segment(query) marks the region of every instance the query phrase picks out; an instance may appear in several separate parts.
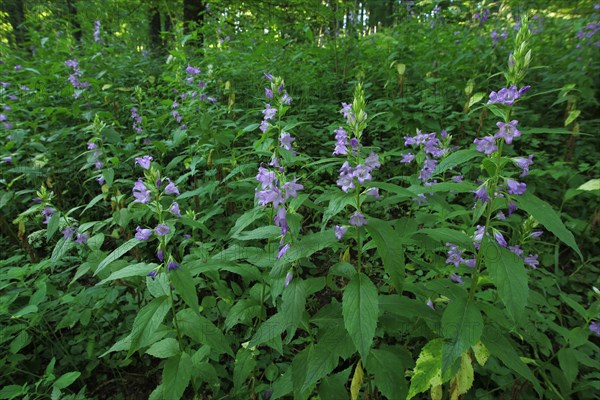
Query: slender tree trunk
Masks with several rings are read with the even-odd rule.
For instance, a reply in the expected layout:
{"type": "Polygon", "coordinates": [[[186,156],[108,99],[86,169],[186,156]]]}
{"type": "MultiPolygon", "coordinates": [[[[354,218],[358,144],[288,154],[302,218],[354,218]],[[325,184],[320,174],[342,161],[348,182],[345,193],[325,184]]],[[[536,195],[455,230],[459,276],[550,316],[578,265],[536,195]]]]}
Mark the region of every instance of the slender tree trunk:
{"type": "Polygon", "coordinates": [[[162,50],[163,44],[161,37],[161,20],[160,11],[158,6],[155,2],[149,4],[148,13],[149,11],[149,30],[150,46],[153,51],[158,51],[162,50]]]}
{"type": "MultiPolygon", "coordinates": [[[[191,32],[195,22],[196,27],[201,28],[204,22],[204,17],[205,5],[203,0],[183,0],[183,10],[184,32],[187,33],[191,32]]],[[[204,39],[203,34],[200,30],[198,37],[198,47],[203,47],[203,43],[204,39]]]]}
{"type": "Polygon", "coordinates": [[[77,19],[77,10],[75,6],[74,0],[67,0],[67,6],[72,27],[73,27],[73,36],[77,42],[81,42],[82,36],[81,26],[80,25],[77,19]]]}

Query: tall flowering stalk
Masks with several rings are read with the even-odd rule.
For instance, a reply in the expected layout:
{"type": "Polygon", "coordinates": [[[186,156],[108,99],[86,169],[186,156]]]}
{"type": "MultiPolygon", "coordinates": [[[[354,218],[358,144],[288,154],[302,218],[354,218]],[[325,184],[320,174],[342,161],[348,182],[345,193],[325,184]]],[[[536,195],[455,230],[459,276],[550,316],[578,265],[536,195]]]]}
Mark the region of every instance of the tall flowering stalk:
{"type": "MultiPolygon", "coordinates": [[[[284,80],[280,77],[275,77],[269,74],[264,75],[270,83],[269,87],[265,88],[265,96],[268,102],[262,112],[263,120],[260,126],[263,136],[257,143],[264,144],[272,151],[271,159],[268,166],[260,165],[255,179],[261,184],[256,190],[255,196],[260,206],[272,205],[273,223],[280,228],[281,236],[278,248],[277,259],[282,258],[294,243],[293,233],[289,229],[287,218],[290,207],[289,203],[290,199],[298,197],[298,192],[305,187],[298,182],[296,177],[291,178],[286,175],[285,166],[291,162],[296,153],[293,147],[294,137],[288,132],[284,131],[282,120],[290,106],[292,99],[285,89],[284,80]],[[274,135],[279,144],[274,140],[274,135]]],[[[293,274],[290,269],[286,277],[286,287],[291,281],[293,274]]]]}
{"type": "MultiPolygon", "coordinates": [[[[529,173],[529,168],[533,161],[533,155],[509,159],[520,173],[519,177],[514,177],[515,171],[504,171],[505,165],[510,165],[502,154],[505,147],[512,145],[514,140],[520,137],[521,133],[518,128],[519,121],[512,118],[514,111],[514,106],[530,88],[529,86],[518,88],[526,73],[527,68],[531,60],[531,51],[528,47],[528,41],[530,34],[525,18],[515,40],[515,52],[509,56],[508,69],[505,75],[507,82],[507,87],[491,92],[487,106],[494,114],[503,120],[496,123],[498,130],[494,133],[480,139],[475,139],[476,150],[486,154],[487,163],[494,167],[487,170],[491,173],[474,192],[474,200],[484,207],[485,219],[484,226],[478,225],[473,238],[477,251],[469,297],[473,299],[477,286],[478,278],[482,268],[482,261],[483,257],[480,244],[485,236],[491,235],[499,246],[507,248],[523,259],[524,263],[535,269],[538,264],[537,255],[531,254],[527,255],[521,248],[522,242],[511,245],[510,241],[506,239],[502,231],[494,227],[492,213],[504,204],[507,208],[506,212],[509,216],[517,210],[515,197],[523,195],[527,189],[527,184],[518,180],[529,173]]],[[[531,218],[522,231],[527,235],[540,236],[531,230],[536,226],[531,218]]],[[[496,214],[495,219],[503,221],[506,217],[505,211],[501,210],[496,214]]]]}
{"type": "Polygon", "coordinates": [[[79,68],[79,63],[76,59],[72,59],[65,62],[65,66],[72,68],[72,73],[69,74],[68,80],[71,84],[74,87],[75,91],[73,95],[74,98],[79,98],[83,90],[92,86],[88,82],[84,82],[80,81],[82,74],[81,70],[79,68]]]}
{"type": "MultiPolygon", "coordinates": [[[[357,264],[359,272],[362,267],[362,246],[361,227],[368,223],[362,209],[362,204],[366,195],[379,199],[379,192],[377,188],[365,188],[365,182],[372,180],[372,172],[381,166],[378,155],[372,151],[364,149],[361,141],[363,132],[367,125],[367,114],[365,108],[364,92],[361,84],[357,83],[352,104],[343,103],[340,111],[343,115],[345,122],[344,126],[340,126],[335,132],[336,145],[332,155],[346,156],[346,160],[339,169],[340,175],[336,183],[345,193],[354,192],[355,196],[354,211],[349,218],[348,224],[355,227],[355,236],[358,247],[357,254],[357,264]]],[[[335,225],[334,231],[337,238],[341,240],[347,231],[348,227],[344,225],[335,225]]]]}

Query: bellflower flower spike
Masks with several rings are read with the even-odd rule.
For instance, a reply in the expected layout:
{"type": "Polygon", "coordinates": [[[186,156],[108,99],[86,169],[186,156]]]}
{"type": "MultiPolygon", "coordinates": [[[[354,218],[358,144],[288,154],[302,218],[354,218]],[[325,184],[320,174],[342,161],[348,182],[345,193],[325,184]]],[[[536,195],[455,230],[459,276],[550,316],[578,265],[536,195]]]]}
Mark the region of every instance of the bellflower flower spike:
{"type": "Polygon", "coordinates": [[[258,174],[256,176],[256,180],[262,184],[262,189],[265,189],[269,187],[272,187],[274,182],[276,178],[275,172],[269,170],[261,166],[260,165],[258,174]]]}
{"type": "Polygon", "coordinates": [[[151,236],[153,231],[150,229],[142,229],[139,225],[138,227],[137,225],[136,230],[135,238],[141,241],[148,241],[151,236]]]}
{"type": "Polygon", "coordinates": [[[80,245],[86,244],[89,237],[89,235],[87,234],[77,234],[77,236],[75,242],[76,243],[80,245]]]}
{"type": "Polygon", "coordinates": [[[507,178],[506,183],[508,190],[507,190],[509,194],[517,195],[521,195],[525,193],[526,191],[526,184],[524,183],[519,182],[512,179],[508,179],[507,178]]]}
{"type": "Polygon", "coordinates": [[[193,76],[196,75],[197,75],[201,72],[199,68],[195,67],[192,67],[189,63],[186,69],[186,73],[193,76]]]}
{"type": "Polygon", "coordinates": [[[335,225],[334,228],[335,235],[338,240],[342,240],[343,237],[347,231],[348,228],[345,226],[335,225]]]}
{"type": "Polygon", "coordinates": [[[101,43],[102,41],[100,37],[101,31],[100,33],[101,26],[101,22],[98,20],[97,19],[94,23],[94,31],[93,35],[94,37],[94,41],[98,43],[101,43]]]}
{"type": "MultiPolygon", "coordinates": [[[[487,104],[498,103],[508,105],[513,105],[516,100],[520,97],[521,93],[517,88],[517,87],[513,85],[508,88],[503,88],[497,93],[493,91],[489,94],[490,99],[487,104]]],[[[525,87],[520,90],[524,90],[523,93],[530,89],[529,87],[525,87]],[[528,88],[525,90],[523,89],[528,88]]]]}
{"type": "Polygon", "coordinates": [[[140,165],[143,169],[148,170],[150,167],[151,162],[153,159],[153,157],[151,156],[145,156],[141,157],[135,158],[135,163],[140,165]]]}
{"type": "Polygon", "coordinates": [[[379,155],[373,152],[371,152],[367,158],[365,160],[365,164],[367,168],[371,171],[372,170],[380,167],[381,165],[379,161],[379,155]]]}
{"type": "Polygon", "coordinates": [[[180,267],[175,261],[171,259],[168,263],[167,268],[168,271],[172,271],[180,267]]]}
{"type": "Polygon", "coordinates": [[[270,98],[268,99],[273,99],[274,95],[273,96],[273,91],[269,88],[265,88],[265,97],[270,98]]]}
{"type": "Polygon", "coordinates": [[[335,134],[336,144],[335,149],[333,153],[333,155],[344,155],[348,154],[348,150],[347,145],[348,147],[347,132],[341,127],[338,128],[338,129],[334,131],[336,135],[335,134]]]}
{"type": "Polygon", "coordinates": [[[487,155],[489,155],[498,150],[498,148],[495,143],[494,137],[492,136],[487,136],[482,139],[475,139],[474,142],[477,151],[485,153],[487,155]]]}
{"type": "Polygon", "coordinates": [[[402,163],[411,163],[415,158],[415,157],[412,153],[408,153],[403,155],[402,154],[402,159],[399,161],[402,163]]]}
{"type": "Polygon", "coordinates": [[[451,243],[446,243],[446,246],[451,248],[448,251],[448,256],[446,260],[446,264],[454,264],[455,268],[459,267],[460,263],[464,261],[462,257],[462,250],[458,249],[458,246],[455,245],[451,243]]]}
{"type": "Polygon", "coordinates": [[[510,121],[512,122],[507,123],[501,122],[497,122],[497,126],[500,130],[495,134],[494,138],[498,139],[499,138],[503,138],[507,144],[511,144],[513,139],[513,138],[522,136],[520,132],[516,127],[519,121],[515,120],[510,121]]]}
{"type": "Polygon", "coordinates": [[[462,279],[458,274],[452,273],[450,276],[450,278],[452,281],[461,285],[464,285],[464,283],[462,279]]]}
{"type": "Polygon", "coordinates": [[[281,103],[286,105],[290,105],[292,101],[293,100],[291,96],[289,96],[287,92],[286,93],[285,92],[281,98],[281,103]]]}
{"type": "Polygon", "coordinates": [[[69,226],[65,227],[62,232],[63,234],[63,238],[66,240],[72,237],[76,230],[69,226]]]}
{"type": "Polygon", "coordinates": [[[164,192],[165,194],[174,195],[180,195],[180,193],[178,189],[172,181],[168,178],[165,179],[170,183],[165,187],[164,192]]]}
{"type": "Polygon", "coordinates": [[[370,170],[367,166],[360,164],[358,164],[354,169],[352,176],[356,178],[361,186],[367,180],[372,180],[372,177],[369,172],[370,170]]]}
{"type": "Polygon", "coordinates": [[[179,218],[181,218],[181,214],[178,203],[174,201],[169,210],[169,211],[175,215],[179,218]]]}
{"type": "Polygon", "coordinates": [[[494,232],[494,237],[498,244],[502,247],[507,247],[508,244],[507,243],[505,239],[501,233],[497,231],[494,232]]]}
{"type": "Polygon", "coordinates": [[[600,323],[596,322],[597,321],[592,321],[590,324],[589,328],[591,332],[599,336],[600,336],[600,323]]]}
{"type": "Polygon", "coordinates": [[[287,288],[291,282],[293,278],[293,274],[292,271],[288,271],[285,278],[284,283],[284,288],[287,288]]]}
{"type": "Polygon", "coordinates": [[[282,247],[280,243],[280,247],[276,258],[278,260],[286,254],[290,247],[290,244],[288,243],[283,246],[282,247]]]}
{"type": "Polygon", "coordinates": [[[91,141],[87,143],[87,149],[89,150],[93,150],[97,149],[97,145],[93,142],[91,141]]]}
{"type": "Polygon", "coordinates": [[[261,132],[265,133],[271,126],[266,120],[263,120],[260,125],[260,128],[261,132]]]}
{"type": "Polygon", "coordinates": [[[170,228],[168,225],[164,224],[160,224],[154,229],[154,233],[158,236],[164,236],[170,233],[170,228]]]}
{"type": "Polygon", "coordinates": [[[359,227],[367,224],[367,221],[362,213],[361,213],[357,211],[350,217],[349,221],[350,225],[356,226],[359,227]]]}
{"type": "Polygon", "coordinates": [[[477,249],[479,249],[479,245],[482,240],[483,240],[483,236],[485,228],[485,226],[477,225],[477,228],[472,237],[474,244],[477,249]]]}
{"type": "Polygon", "coordinates": [[[300,190],[304,189],[304,185],[296,183],[296,179],[295,177],[293,181],[286,182],[283,186],[284,191],[285,189],[285,200],[289,199],[290,197],[297,198],[298,196],[297,191],[300,190]]]}
{"type": "Polygon", "coordinates": [[[381,199],[380,198],[379,188],[374,187],[370,187],[372,188],[367,189],[366,194],[367,195],[372,197],[376,199],[377,200],[381,199]]]}
{"type": "Polygon", "coordinates": [[[490,199],[487,193],[487,189],[485,184],[481,186],[476,190],[472,192],[475,194],[475,202],[476,204],[479,199],[482,203],[490,202],[490,199]]]}
{"type": "Polygon", "coordinates": [[[134,185],[132,192],[133,192],[133,196],[135,197],[135,201],[133,202],[138,202],[142,204],[145,204],[151,201],[151,194],[150,190],[147,189],[143,182],[141,178],[139,178],[134,185]]]}
{"type": "Polygon", "coordinates": [[[354,115],[352,111],[352,104],[342,103],[342,108],[340,111],[347,120],[348,124],[352,124],[353,123],[355,119],[354,115]]]}
{"type": "Polygon", "coordinates": [[[274,117],[277,112],[277,108],[274,108],[269,105],[271,104],[266,104],[266,108],[262,112],[264,116],[264,121],[266,121],[274,118],[274,117]]]}
{"type": "Polygon", "coordinates": [[[530,254],[530,255],[524,258],[524,263],[529,266],[533,269],[537,269],[538,264],[539,266],[538,255],[534,255],[530,254]]]}
{"type": "Polygon", "coordinates": [[[357,152],[360,146],[360,143],[358,139],[354,137],[350,139],[350,144],[352,148],[353,152],[357,152]]]}
{"type": "Polygon", "coordinates": [[[523,171],[520,175],[521,177],[526,176],[529,174],[529,166],[533,164],[533,159],[534,155],[529,155],[528,158],[522,157],[513,158],[512,160],[515,165],[523,170],[523,171]]]}
{"type": "Polygon", "coordinates": [[[281,206],[277,209],[277,213],[274,218],[274,225],[280,227],[282,236],[285,236],[289,229],[289,227],[286,219],[287,213],[285,207],[281,206]]]}
{"type": "Polygon", "coordinates": [[[258,205],[265,206],[272,202],[274,208],[277,208],[279,205],[284,203],[283,195],[280,189],[276,187],[276,188],[269,189],[261,191],[256,191],[255,195],[258,200],[258,205]]]}
{"type": "Polygon", "coordinates": [[[295,153],[293,149],[292,148],[292,142],[294,142],[295,138],[291,136],[291,134],[287,132],[282,132],[279,138],[280,146],[286,150],[290,151],[293,153],[295,153]]]}

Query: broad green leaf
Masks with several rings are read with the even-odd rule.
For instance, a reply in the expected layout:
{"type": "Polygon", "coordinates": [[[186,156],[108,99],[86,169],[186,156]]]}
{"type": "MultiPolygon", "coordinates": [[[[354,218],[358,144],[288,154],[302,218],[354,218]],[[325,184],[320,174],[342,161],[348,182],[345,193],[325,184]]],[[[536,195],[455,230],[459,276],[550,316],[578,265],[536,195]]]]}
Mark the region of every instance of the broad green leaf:
{"type": "Polygon", "coordinates": [[[146,352],[146,354],[149,354],[155,357],[163,359],[172,357],[180,353],[179,345],[176,339],[172,338],[166,338],[162,340],[153,344],[146,352]]]}
{"type": "Polygon", "coordinates": [[[565,227],[557,213],[552,208],[549,204],[530,193],[526,192],[525,194],[516,197],[519,206],[533,217],[548,230],[554,234],[559,239],[573,249],[580,257],[583,261],[583,257],[572,233],[565,227]]]}
{"type": "Polygon", "coordinates": [[[321,226],[324,227],[326,226],[328,221],[340,212],[347,206],[351,204],[355,204],[356,200],[354,195],[346,193],[336,193],[332,199],[330,200],[327,208],[323,214],[323,218],[321,226]]]}
{"type": "Polygon", "coordinates": [[[20,396],[24,394],[23,387],[18,385],[8,385],[3,387],[0,390],[0,399],[5,400],[11,400],[20,396]]]}
{"type": "Polygon", "coordinates": [[[482,155],[482,153],[472,149],[463,149],[452,153],[442,160],[436,167],[432,175],[437,175],[461,165],[474,158],[482,155]]]}
{"type": "Polygon", "coordinates": [[[441,182],[443,183],[434,184],[430,186],[412,186],[408,189],[416,195],[423,193],[451,192],[460,193],[470,192],[476,189],[476,185],[470,183],[464,182],[460,183],[448,182],[441,182]]]}
{"type": "Polygon", "coordinates": [[[574,122],[581,113],[581,110],[573,110],[571,111],[570,111],[568,116],[564,123],[564,125],[565,127],[574,122]]]}
{"type": "Polygon", "coordinates": [[[377,325],[379,310],[379,306],[377,294],[377,289],[368,276],[362,273],[358,273],[354,277],[348,284],[344,290],[342,305],[342,309],[345,326],[362,359],[366,360],[370,350],[377,325]]]}
{"type": "Polygon", "coordinates": [[[389,275],[396,290],[401,293],[405,274],[404,253],[403,248],[399,242],[398,237],[399,235],[388,222],[373,218],[369,218],[369,222],[366,226],[367,230],[375,242],[379,254],[383,262],[385,271],[389,275]]]}
{"type": "Polygon", "coordinates": [[[207,344],[218,354],[226,353],[232,356],[234,355],[222,331],[214,325],[211,321],[190,309],[185,309],[177,312],[177,319],[181,332],[201,344],[207,344]]]}
{"type": "Polygon", "coordinates": [[[427,343],[422,349],[416,363],[411,380],[409,392],[407,398],[409,400],[419,393],[424,392],[433,386],[437,386],[442,384],[442,339],[434,339],[427,343]]]}
{"type": "Polygon", "coordinates": [[[228,237],[235,237],[247,227],[256,221],[261,219],[265,212],[262,207],[256,207],[248,211],[247,211],[239,217],[237,219],[234,226],[231,229],[228,234],[228,237]]]}
{"type": "Polygon", "coordinates": [[[379,391],[389,399],[398,398],[405,398],[407,391],[407,386],[404,377],[404,372],[405,368],[402,361],[397,352],[392,351],[392,348],[387,349],[371,349],[366,365],[367,372],[374,375],[374,382],[379,391]]]}
{"type": "Polygon", "coordinates": [[[372,187],[376,187],[384,190],[385,191],[409,198],[414,198],[415,194],[406,188],[393,184],[389,183],[379,182],[369,182],[367,186],[372,187]]]}
{"type": "Polygon", "coordinates": [[[540,394],[543,392],[538,381],[533,374],[527,365],[523,362],[510,341],[495,328],[489,326],[484,331],[482,338],[482,342],[493,356],[497,357],[504,365],[521,376],[526,379],[534,385],[536,391],[540,394]]]}
{"type": "Polygon", "coordinates": [[[289,337],[293,337],[295,333],[296,329],[300,322],[304,313],[307,294],[306,291],[306,282],[300,279],[294,279],[287,288],[284,289],[282,297],[283,303],[282,302],[281,312],[283,315],[283,321],[288,331],[289,337]]]}
{"type": "Polygon", "coordinates": [[[357,363],[353,376],[350,389],[351,395],[351,400],[358,400],[360,392],[361,387],[364,379],[364,373],[360,359],[357,363]]]}
{"type": "Polygon", "coordinates": [[[170,299],[165,296],[153,300],[142,308],[138,313],[134,321],[131,334],[131,342],[128,354],[129,357],[142,346],[151,344],[149,340],[160,325],[170,308],[170,299]]]}
{"type": "Polygon", "coordinates": [[[570,386],[574,383],[576,378],[579,373],[579,367],[577,357],[577,351],[573,349],[569,348],[563,348],[558,351],[557,355],[561,369],[565,376],[570,386]]]}
{"type": "Polygon", "coordinates": [[[237,325],[240,321],[245,322],[249,322],[253,318],[259,316],[261,311],[264,307],[257,300],[253,299],[243,299],[235,302],[235,303],[228,312],[224,325],[225,331],[230,330],[233,326],[237,325]]]}
{"type": "MultiPolygon", "coordinates": [[[[84,214],[85,212],[86,211],[91,208],[106,196],[105,195],[104,193],[100,193],[91,200],[86,206],[80,214],[80,216],[84,214]]],[[[83,231],[83,225],[79,228],[83,231]]]]}
{"type": "Polygon", "coordinates": [[[509,316],[515,321],[519,320],[525,310],[528,298],[528,277],[522,259],[514,253],[490,240],[486,240],[481,244],[485,263],[490,277],[495,286],[497,287],[500,298],[506,306],[509,316]]]}
{"type": "Polygon", "coordinates": [[[185,303],[196,312],[199,312],[198,303],[198,297],[193,278],[186,266],[183,265],[168,273],[170,278],[176,291],[180,294],[185,303]]]}
{"type": "Polygon", "coordinates": [[[106,278],[97,283],[97,286],[101,285],[107,282],[119,279],[127,278],[135,276],[146,276],[150,271],[154,270],[158,265],[154,263],[149,264],[147,263],[135,263],[137,264],[130,265],[120,270],[114,272],[106,278]]]}
{"type": "Polygon", "coordinates": [[[587,311],[586,311],[584,307],[576,301],[574,300],[566,294],[564,293],[560,293],[560,297],[562,301],[563,301],[568,305],[581,316],[586,319],[590,318],[589,314],[591,313],[587,311]]]}
{"type": "Polygon", "coordinates": [[[467,351],[461,355],[461,361],[459,370],[451,381],[450,386],[450,400],[458,400],[460,396],[468,392],[471,387],[472,387],[474,379],[474,373],[471,358],[467,351]]]}
{"type": "Polygon", "coordinates": [[[57,243],[53,250],[51,257],[51,260],[53,264],[59,261],[62,257],[69,249],[73,247],[73,243],[75,243],[70,239],[68,239],[60,238],[57,243]]]}
{"type": "Polygon", "coordinates": [[[310,393],[317,381],[333,371],[337,365],[337,358],[331,352],[323,351],[323,346],[317,347],[317,345],[311,343],[295,356],[292,365],[292,379],[294,391],[298,393],[310,393]]]}
{"type": "Polygon", "coordinates": [[[72,384],[81,374],[81,373],[76,371],[74,372],[69,372],[65,374],[64,374],[53,383],[53,387],[58,389],[62,389],[66,388],[72,384]]]}
{"type": "Polygon", "coordinates": [[[266,225],[247,232],[241,232],[234,235],[233,236],[234,239],[244,241],[251,240],[274,239],[280,235],[280,228],[272,225],[266,225]]]}
{"type": "Polygon", "coordinates": [[[272,316],[261,324],[252,338],[249,344],[250,348],[267,342],[280,335],[286,328],[283,315],[281,313],[277,313],[272,316]]]}
{"type": "Polygon", "coordinates": [[[577,188],[577,190],[590,191],[595,191],[600,190],[600,179],[591,179],[577,188]]]}
{"type": "Polygon", "coordinates": [[[94,273],[94,276],[101,272],[103,270],[111,263],[115,261],[124,255],[129,251],[139,244],[141,241],[135,238],[133,238],[128,241],[124,243],[112,252],[99,264],[94,273]]]}
{"type": "Polygon", "coordinates": [[[52,215],[49,222],[48,221],[47,232],[47,240],[50,240],[55,233],[59,227],[60,220],[61,216],[60,212],[57,211],[52,215]]]}
{"type": "Polygon", "coordinates": [[[250,376],[256,366],[256,362],[251,351],[243,347],[237,352],[235,360],[233,375],[234,390],[239,391],[250,376]]]}
{"type": "Polygon", "coordinates": [[[443,243],[444,244],[448,242],[459,245],[464,248],[471,248],[472,246],[473,240],[467,235],[464,232],[449,228],[425,228],[419,230],[414,233],[417,234],[424,234],[430,237],[435,240],[443,243]]]}
{"type": "Polygon", "coordinates": [[[275,277],[283,277],[290,263],[303,258],[309,257],[316,252],[333,245],[337,240],[332,230],[328,230],[320,232],[305,235],[297,242],[293,243],[285,255],[275,262],[275,267],[270,271],[270,276],[275,277]]]}
{"type": "Polygon", "coordinates": [[[19,351],[30,343],[31,339],[30,335],[28,334],[26,330],[22,330],[19,334],[9,345],[9,349],[12,354],[17,354],[19,351]]]}
{"type": "Polygon", "coordinates": [[[189,384],[191,378],[192,362],[190,356],[185,352],[168,359],[164,366],[162,378],[163,386],[163,398],[166,400],[174,400],[182,398],[186,388],[189,384]]]}
{"type": "Polygon", "coordinates": [[[443,346],[442,369],[444,373],[452,367],[456,360],[460,358],[462,353],[478,342],[481,336],[483,329],[483,320],[479,309],[474,301],[470,301],[463,298],[454,298],[444,311],[441,322],[442,333],[445,339],[443,346]]]}

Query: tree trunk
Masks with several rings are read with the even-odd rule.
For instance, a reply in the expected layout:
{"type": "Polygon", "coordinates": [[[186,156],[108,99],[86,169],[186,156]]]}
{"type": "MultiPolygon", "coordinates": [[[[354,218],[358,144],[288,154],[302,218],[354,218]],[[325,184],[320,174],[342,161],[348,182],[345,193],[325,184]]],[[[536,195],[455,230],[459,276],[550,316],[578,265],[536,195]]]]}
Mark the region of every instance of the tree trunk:
{"type": "Polygon", "coordinates": [[[152,50],[162,50],[163,44],[161,37],[161,20],[160,11],[158,6],[155,2],[149,3],[149,31],[150,45],[152,50]]]}
{"type": "Polygon", "coordinates": [[[81,42],[82,34],[81,27],[77,19],[77,10],[74,3],[74,0],[67,0],[67,7],[69,12],[69,16],[73,30],[73,36],[77,42],[81,42]]]}
{"type": "MultiPolygon", "coordinates": [[[[204,17],[205,5],[203,0],[183,0],[183,10],[184,32],[189,34],[193,29],[195,24],[197,28],[203,27],[204,17]]],[[[198,47],[203,47],[203,33],[200,31],[198,35],[198,47]]]]}

